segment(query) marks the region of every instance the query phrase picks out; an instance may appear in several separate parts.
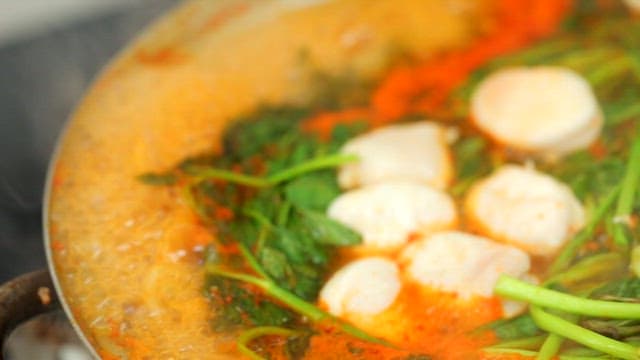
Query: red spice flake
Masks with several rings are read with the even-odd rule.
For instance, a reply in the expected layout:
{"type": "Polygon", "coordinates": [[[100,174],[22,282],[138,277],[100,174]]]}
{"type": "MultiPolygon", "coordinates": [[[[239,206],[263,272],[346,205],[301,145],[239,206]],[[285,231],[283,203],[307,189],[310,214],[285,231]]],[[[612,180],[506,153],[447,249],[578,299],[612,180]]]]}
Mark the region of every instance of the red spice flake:
{"type": "Polygon", "coordinates": [[[64,243],[58,240],[55,240],[51,241],[51,246],[52,250],[57,251],[61,251],[65,250],[65,246],[64,243]]]}
{"type": "Polygon", "coordinates": [[[112,319],[108,319],[107,322],[109,324],[110,330],[110,337],[115,339],[120,337],[121,336],[120,327],[118,323],[114,320],[112,319]]]}
{"type": "Polygon", "coordinates": [[[233,164],[231,167],[231,171],[237,173],[243,173],[243,169],[241,164],[233,164]]]}
{"type": "Polygon", "coordinates": [[[59,163],[55,170],[53,175],[51,185],[54,190],[62,186],[65,180],[64,171],[65,173],[63,166],[59,163]]]}
{"type": "Polygon", "coordinates": [[[265,159],[261,156],[256,155],[250,158],[249,161],[250,166],[254,174],[261,175],[265,174],[267,171],[267,165],[266,167],[265,159]]]}
{"type": "Polygon", "coordinates": [[[182,63],[186,60],[187,56],[183,53],[171,47],[166,47],[161,49],[153,50],[141,49],[136,53],[135,58],[140,62],[146,65],[155,66],[161,66],[174,65],[182,63]]]}
{"type": "Polygon", "coordinates": [[[120,360],[120,357],[114,355],[108,352],[103,350],[99,350],[98,352],[101,359],[106,360],[120,360]]]}
{"type": "Polygon", "coordinates": [[[317,133],[323,138],[328,139],[335,125],[340,123],[345,124],[353,123],[358,121],[371,119],[371,110],[364,108],[353,108],[351,109],[347,109],[335,112],[326,112],[318,114],[304,122],[303,127],[304,130],[317,133]]]}
{"type": "Polygon", "coordinates": [[[237,243],[233,242],[234,243],[224,244],[219,244],[216,246],[216,250],[218,253],[228,255],[239,254],[240,252],[239,248],[237,243]]]}
{"type": "Polygon", "coordinates": [[[373,94],[372,106],[377,116],[385,119],[396,118],[411,112],[432,112],[442,106],[453,90],[464,82],[471,72],[496,57],[519,49],[530,43],[554,32],[571,6],[571,0],[531,0],[521,1],[501,0],[496,2],[496,22],[493,31],[487,36],[478,40],[465,49],[447,54],[441,57],[413,67],[403,67],[393,70],[373,94]]]}
{"type": "Polygon", "coordinates": [[[222,206],[216,206],[214,211],[215,213],[215,218],[222,221],[229,221],[234,219],[234,213],[230,208],[222,206]]]}
{"type": "Polygon", "coordinates": [[[421,237],[422,239],[422,234],[418,232],[413,232],[408,235],[408,242],[413,242],[419,240],[421,237]]]}
{"type": "Polygon", "coordinates": [[[597,159],[601,159],[607,156],[607,148],[604,144],[601,139],[599,139],[591,145],[588,150],[591,155],[593,156],[597,159]]]}

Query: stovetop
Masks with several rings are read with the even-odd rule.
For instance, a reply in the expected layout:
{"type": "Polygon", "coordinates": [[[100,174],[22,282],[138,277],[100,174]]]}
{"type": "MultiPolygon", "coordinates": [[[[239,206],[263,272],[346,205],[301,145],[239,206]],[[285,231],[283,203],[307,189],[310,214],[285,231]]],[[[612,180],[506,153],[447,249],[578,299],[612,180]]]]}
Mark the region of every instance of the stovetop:
{"type": "MultiPolygon", "coordinates": [[[[118,50],[150,21],[175,4],[177,0],[134,0],[125,10],[97,16],[92,19],[69,25],[17,42],[0,47],[0,283],[23,273],[45,267],[46,263],[42,242],[41,209],[46,170],[59,133],[66,119],[98,71],[118,50]]],[[[77,343],[64,320],[64,316],[58,315],[57,321],[45,320],[40,321],[62,337],[54,340],[56,352],[40,352],[44,359],[84,359],[73,346],[77,343]],[[66,344],[71,346],[65,350],[71,356],[63,357],[58,350],[66,344]]],[[[28,326],[10,341],[12,360],[37,358],[26,350],[35,348],[32,342],[22,340],[39,337],[46,344],[51,342],[42,326],[36,324],[28,326]]]]}

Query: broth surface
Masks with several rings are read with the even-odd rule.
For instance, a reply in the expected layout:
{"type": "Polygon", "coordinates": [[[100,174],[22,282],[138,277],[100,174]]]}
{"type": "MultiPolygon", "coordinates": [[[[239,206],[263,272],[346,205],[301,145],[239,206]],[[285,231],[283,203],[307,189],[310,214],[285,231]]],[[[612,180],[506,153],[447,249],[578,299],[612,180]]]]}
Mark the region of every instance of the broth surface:
{"type": "Polygon", "coordinates": [[[136,181],[136,176],[149,170],[168,169],[182,158],[220,147],[215,141],[228,121],[264,103],[306,103],[311,93],[309,88],[314,70],[336,75],[347,71],[364,80],[378,79],[396,53],[425,58],[442,51],[458,48],[482,31],[484,14],[475,1],[420,0],[380,1],[347,1],[307,2],[249,1],[194,1],[184,4],[148,31],[105,70],[77,109],[65,133],[50,179],[50,197],[47,219],[53,265],[70,312],[97,352],[104,358],[161,359],[232,358],[236,348],[232,337],[214,337],[207,320],[210,311],[202,293],[203,270],[198,263],[199,251],[213,239],[171,189],[150,188],[136,181]]]}

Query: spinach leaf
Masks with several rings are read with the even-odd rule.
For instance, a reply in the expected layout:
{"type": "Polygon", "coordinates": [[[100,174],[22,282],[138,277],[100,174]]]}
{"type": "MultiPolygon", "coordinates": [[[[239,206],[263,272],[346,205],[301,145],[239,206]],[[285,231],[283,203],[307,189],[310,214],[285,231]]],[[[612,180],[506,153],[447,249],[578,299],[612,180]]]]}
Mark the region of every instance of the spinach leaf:
{"type": "Polygon", "coordinates": [[[205,294],[209,299],[214,310],[212,322],[214,330],[219,331],[226,331],[248,326],[280,326],[291,323],[295,320],[295,315],[289,310],[263,297],[259,294],[251,291],[240,282],[217,276],[208,275],[205,284],[205,294]]]}
{"type": "Polygon", "coordinates": [[[507,320],[499,320],[486,325],[481,329],[488,329],[493,330],[498,338],[502,340],[510,340],[534,336],[540,331],[533,320],[531,316],[527,314],[528,315],[523,315],[507,320]]]}
{"type": "Polygon", "coordinates": [[[317,242],[321,244],[343,246],[352,245],[356,245],[361,242],[361,238],[359,234],[346,226],[332,219],[321,213],[315,211],[300,209],[302,226],[306,227],[302,230],[317,242]]]}
{"type": "Polygon", "coordinates": [[[492,165],[486,154],[488,147],[487,141],[481,137],[476,136],[466,138],[457,142],[453,147],[456,168],[457,180],[452,190],[453,195],[461,195],[478,179],[490,173],[492,169],[492,165]]]}
{"type": "Polygon", "coordinates": [[[297,207],[318,211],[324,211],[335,198],[341,193],[336,180],[334,172],[328,171],[323,172],[311,175],[302,176],[292,181],[285,186],[284,192],[287,200],[297,207]]]}
{"type": "Polygon", "coordinates": [[[622,159],[616,158],[607,158],[600,160],[597,159],[587,152],[579,152],[572,155],[565,161],[558,165],[553,165],[546,169],[550,173],[569,185],[578,198],[584,200],[588,197],[592,197],[592,200],[596,200],[608,192],[621,181],[625,171],[625,163],[622,159]]]}
{"type": "Polygon", "coordinates": [[[292,107],[279,107],[275,108],[267,108],[261,109],[250,115],[239,119],[232,124],[225,132],[223,139],[224,151],[224,156],[237,160],[243,160],[256,155],[263,155],[263,151],[268,147],[279,142],[287,134],[303,119],[308,115],[308,110],[292,107]]]}
{"type": "Polygon", "coordinates": [[[596,290],[592,293],[591,297],[595,299],[601,299],[613,301],[627,301],[640,302],[640,279],[635,278],[616,281],[608,284],[596,290]]]}

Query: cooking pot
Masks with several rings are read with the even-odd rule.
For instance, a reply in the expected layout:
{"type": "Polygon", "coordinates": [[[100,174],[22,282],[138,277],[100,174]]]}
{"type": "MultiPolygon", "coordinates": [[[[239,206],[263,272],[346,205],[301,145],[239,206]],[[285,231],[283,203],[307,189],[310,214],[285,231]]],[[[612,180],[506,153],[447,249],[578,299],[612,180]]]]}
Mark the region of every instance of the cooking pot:
{"type": "Polygon", "coordinates": [[[212,239],[184,203],[177,202],[170,189],[146,186],[135,179],[141,173],[168,169],[185,157],[218,149],[218,138],[228,121],[265,103],[305,104],[310,101],[317,74],[348,75],[363,83],[377,80],[400,54],[416,60],[462,46],[470,38],[481,31],[487,8],[483,2],[472,0],[259,0],[196,0],[184,2],[144,32],[103,71],[71,117],[50,166],[44,206],[45,242],[50,270],[28,274],[7,284],[0,290],[0,331],[3,338],[14,325],[34,314],[57,307],[57,293],[63,308],[96,356],[124,358],[190,358],[215,357],[216,341],[212,341],[207,319],[207,304],[201,293],[203,271],[198,264],[198,251],[212,239]]]}

